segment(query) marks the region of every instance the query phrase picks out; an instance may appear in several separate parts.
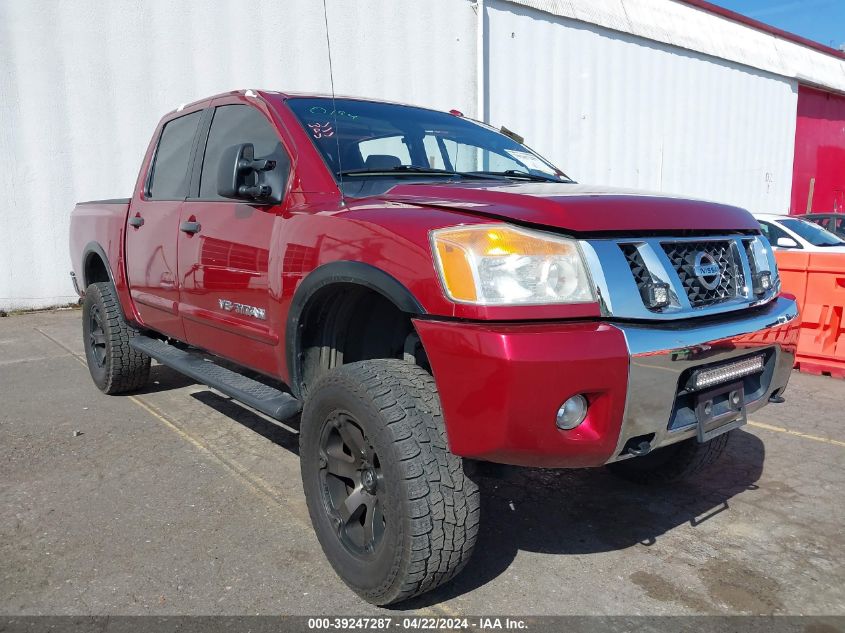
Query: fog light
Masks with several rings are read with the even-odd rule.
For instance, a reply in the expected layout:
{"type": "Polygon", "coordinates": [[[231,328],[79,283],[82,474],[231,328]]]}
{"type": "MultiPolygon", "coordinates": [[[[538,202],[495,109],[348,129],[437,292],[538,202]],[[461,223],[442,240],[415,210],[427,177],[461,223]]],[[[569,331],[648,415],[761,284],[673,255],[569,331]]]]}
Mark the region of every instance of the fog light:
{"type": "Polygon", "coordinates": [[[771,273],[768,271],[764,271],[753,275],[753,291],[755,295],[760,295],[765,293],[771,289],[772,285],[771,273]]]}
{"type": "Polygon", "coordinates": [[[641,294],[643,301],[647,308],[654,310],[668,306],[670,302],[669,285],[661,282],[657,282],[644,285],[641,289],[641,294]]]}
{"type": "Polygon", "coordinates": [[[565,401],[558,411],[556,418],[556,424],[559,429],[569,430],[575,428],[583,421],[586,416],[588,405],[587,399],[581,394],[572,397],[565,401]]]}

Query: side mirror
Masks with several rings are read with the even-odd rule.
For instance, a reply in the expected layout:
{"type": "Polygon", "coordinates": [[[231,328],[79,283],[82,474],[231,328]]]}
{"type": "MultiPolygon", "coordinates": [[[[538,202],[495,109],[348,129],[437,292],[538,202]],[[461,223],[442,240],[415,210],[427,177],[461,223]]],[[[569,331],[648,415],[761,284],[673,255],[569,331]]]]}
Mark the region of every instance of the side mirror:
{"type": "Polygon", "coordinates": [[[799,245],[795,240],[789,237],[779,237],[776,242],[776,246],[783,248],[797,248],[799,245]]]}
{"type": "Polygon", "coordinates": [[[276,161],[266,159],[254,160],[254,147],[251,142],[227,148],[222,155],[218,170],[218,195],[227,198],[256,201],[261,202],[270,201],[273,193],[272,187],[262,181],[262,173],[276,169],[276,161]]]}

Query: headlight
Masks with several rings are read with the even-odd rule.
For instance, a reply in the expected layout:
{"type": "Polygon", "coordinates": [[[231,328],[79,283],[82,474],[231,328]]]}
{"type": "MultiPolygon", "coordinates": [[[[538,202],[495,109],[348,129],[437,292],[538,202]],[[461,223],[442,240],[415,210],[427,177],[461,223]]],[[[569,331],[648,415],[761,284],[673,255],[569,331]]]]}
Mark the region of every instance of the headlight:
{"type": "Polygon", "coordinates": [[[595,298],[577,241],[544,233],[502,224],[489,224],[446,228],[432,231],[431,238],[436,265],[444,288],[449,298],[457,302],[485,305],[523,305],[592,302],[595,298]]]}

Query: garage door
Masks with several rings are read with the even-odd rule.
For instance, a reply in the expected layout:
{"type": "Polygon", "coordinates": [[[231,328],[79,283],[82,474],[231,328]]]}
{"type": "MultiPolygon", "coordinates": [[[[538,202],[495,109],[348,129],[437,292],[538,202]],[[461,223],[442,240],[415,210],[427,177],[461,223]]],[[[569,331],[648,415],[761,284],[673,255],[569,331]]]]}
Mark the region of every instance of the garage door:
{"type": "Polygon", "coordinates": [[[834,94],[802,86],[799,87],[791,213],[845,211],[845,96],[834,94]]]}

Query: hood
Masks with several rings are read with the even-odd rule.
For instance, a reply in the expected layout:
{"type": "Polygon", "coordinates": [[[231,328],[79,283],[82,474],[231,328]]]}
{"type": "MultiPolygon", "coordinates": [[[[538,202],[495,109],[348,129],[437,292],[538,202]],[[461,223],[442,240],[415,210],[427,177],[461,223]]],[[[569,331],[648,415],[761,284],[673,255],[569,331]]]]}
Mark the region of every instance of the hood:
{"type": "Polygon", "coordinates": [[[449,183],[427,183],[400,183],[378,197],[389,201],[444,208],[501,219],[557,228],[576,233],[697,230],[704,231],[720,231],[759,230],[759,226],[750,213],[740,208],[723,204],[631,190],[595,187],[562,183],[530,183],[518,182],[490,184],[473,182],[449,183]]]}

